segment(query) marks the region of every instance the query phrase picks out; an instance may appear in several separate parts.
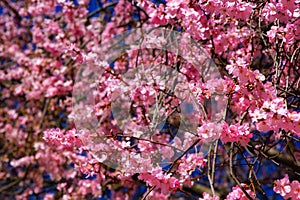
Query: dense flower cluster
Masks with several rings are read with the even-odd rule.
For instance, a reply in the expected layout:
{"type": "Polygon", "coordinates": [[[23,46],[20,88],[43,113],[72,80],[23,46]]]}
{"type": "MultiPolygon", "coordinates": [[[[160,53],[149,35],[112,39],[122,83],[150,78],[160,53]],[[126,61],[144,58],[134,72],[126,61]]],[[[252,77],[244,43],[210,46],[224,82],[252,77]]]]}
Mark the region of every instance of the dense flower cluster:
{"type": "Polygon", "coordinates": [[[176,191],[176,189],[180,188],[181,184],[180,184],[179,180],[173,177],[172,178],[170,174],[164,174],[159,168],[158,170],[154,170],[151,174],[143,173],[140,174],[139,177],[142,181],[143,180],[152,187],[153,186],[155,186],[160,189],[162,193],[168,193],[171,191],[176,191]]]}
{"type": "Polygon", "coordinates": [[[81,144],[81,140],[79,139],[75,129],[67,131],[65,134],[59,129],[48,129],[44,134],[44,135],[43,139],[50,145],[55,147],[60,150],[71,150],[74,148],[79,147],[83,144],[81,144]]]}
{"type": "MultiPolygon", "coordinates": [[[[227,195],[226,200],[239,200],[237,199],[243,200],[247,200],[248,198],[244,193],[240,187],[238,186],[236,186],[232,188],[232,192],[231,192],[227,195]]],[[[248,193],[251,198],[255,198],[255,193],[245,184],[241,184],[243,188],[247,188],[245,189],[247,193],[248,193]]]]}
{"type": "Polygon", "coordinates": [[[95,198],[114,199],[166,199],[195,198],[216,200],[223,199],[269,199],[281,196],[285,199],[300,199],[299,169],[300,149],[300,77],[300,0],[294,0],[234,0],[168,0],[164,1],[136,0],[109,1],[105,0],[58,0],[54,1],[40,0],[1,0],[0,6],[0,199],[91,199],[95,198]]]}
{"type": "Polygon", "coordinates": [[[256,122],[257,129],[261,131],[266,131],[273,130],[278,133],[280,129],[284,129],[289,130],[296,134],[296,135],[300,136],[300,127],[299,129],[300,121],[300,113],[296,112],[289,112],[286,106],[286,101],[282,98],[275,98],[277,99],[273,99],[270,103],[269,101],[265,101],[261,108],[254,111],[249,114],[252,118],[254,122],[256,122]]]}

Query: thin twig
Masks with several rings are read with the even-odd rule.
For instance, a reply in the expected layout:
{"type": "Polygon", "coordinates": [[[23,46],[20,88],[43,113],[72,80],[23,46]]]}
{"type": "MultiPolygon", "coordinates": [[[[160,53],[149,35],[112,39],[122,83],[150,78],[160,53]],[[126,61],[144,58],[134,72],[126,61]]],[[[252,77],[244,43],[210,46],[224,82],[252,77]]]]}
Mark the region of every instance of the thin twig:
{"type": "Polygon", "coordinates": [[[230,152],[229,162],[230,174],[233,179],[238,185],[240,188],[244,193],[248,199],[253,200],[253,199],[247,192],[241,184],[240,182],[235,175],[233,171],[233,153],[234,143],[231,143],[230,152]]]}
{"type": "Polygon", "coordinates": [[[143,197],[142,200],[146,200],[147,198],[150,194],[156,187],[156,185],[154,185],[154,187],[153,185],[143,197]]]}
{"type": "Polygon", "coordinates": [[[208,163],[208,174],[207,174],[211,190],[212,194],[214,195],[215,193],[213,185],[213,182],[211,176],[212,171],[211,168],[211,156],[212,144],[210,144],[209,148],[208,163]]]}

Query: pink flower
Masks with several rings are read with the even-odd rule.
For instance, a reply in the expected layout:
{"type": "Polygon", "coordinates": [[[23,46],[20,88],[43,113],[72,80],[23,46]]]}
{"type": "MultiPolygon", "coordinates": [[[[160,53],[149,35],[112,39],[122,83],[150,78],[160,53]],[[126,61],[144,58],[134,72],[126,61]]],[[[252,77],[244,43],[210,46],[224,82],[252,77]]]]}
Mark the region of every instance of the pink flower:
{"type": "Polygon", "coordinates": [[[78,134],[77,134],[75,129],[70,130],[66,132],[62,131],[59,129],[49,129],[44,132],[44,136],[43,139],[48,143],[53,146],[57,147],[58,149],[65,150],[71,150],[75,148],[76,147],[80,147],[82,144],[81,140],[79,138],[78,134]]]}
{"type": "Polygon", "coordinates": [[[217,196],[212,196],[206,192],[203,193],[203,198],[199,198],[199,200],[219,200],[221,199],[217,196]]]}
{"type": "Polygon", "coordinates": [[[145,152],[145,153],[150,152],[154,150],[154,146],[153,143],[147,141],[141,140],[139,140],[138,147],[140,150],[140,151],[145,152]]]}
{"type": "Polygon", "coordinates": [[[277,180],[274,181],[274,186],[273,190],[277,193],[284,197],[284,199],[300,200],[300,185],[299,181],[295,180],[290,183],[289,178],[287,174],[286,175],[285,173],[284,178],[277,180]]]}
{"type": "Polygon", "coordinates": [[[8,115],[11,119],[15,119],[13,120],[17,119],[18,115],[19,114],[15,111],[17,110],[10,110],[8,111],[8,115]]]}
{"type": "Polygon", "coordinates": [[[34,162],[34,157],[32,156],[26,156],[19,159],[15,160],[14,160],[10,162],[13,167],[26,166],[27,166],[34,162]]]}
{"type": "Polygon", "coordinates": [[[174,156],[174,150],[170,147],[166,146],[162,146],[161,148],[160,146],[161,155],[162,153],[163,158],[170,159],[174,156]]]}
{"type": "Polygon", "coordinates": [[[145,181],[146,182],[151,186],[156,186],[156,187],[161,189],[162,191],[162,193],[167,193],[173,190],[174,191],[175,191],[182,186],[181,185],[178,179],[173,177],[172,178],[170,174],[164,174],[164,172],[160,169],[158,168],[153,171],[152,174],[146,173],[141,173],[138,178],[145,181]]]}
{"type": "Polygon", "coordinates": [[[222,125],[218,123],[208,122],[209,123],[204,123],[202,126],[197,129],[198,136],[203,140],[206,141],[210,141],[212,140],[217,139],[221,136],[220,135],[222,129],[222,125]]]}
{"type": "Polygon", "coordinates": [[[281,2],[285,8],[286,8],[290,11],[293,12],[296,7],[296,5],[294,0],[281,0],[278,2],[281,2]]]}
{"type": "Polygon", "coordinates": [[[269,40],[271,43],[275,42],[275,38],[277,33],[278,27],[277,26],[273,26],[272,25],[271,30],[267,31],[267,35],[269,39],[269,40]]]}
{"type": "Polygon", "coordinates": [[[200,154],[189,154],[185,157],[181,159],[181,162],[178,167],[177,171],[184,179],[188,179],[189,175],[191,175],[191,174],[196,168],[200,169],[206,166],[207,161],[208,160],[204,159],[203,155],[199,153],[200,154]]]}
{"type": "Polygon", "coordinates": [[[267,3],[263,10],[262,14],[265,18],[266,20],[270,21],[274,21],[276,18],[277,11],[276,6],[272,3],[267,3]]]}
{"type": "MultiPolygon", "coordinates": [[[[248,200],[248,198],[239,186],[236,186],[232,188],[232,192],[231,192],[227,195],[226,200],[248,200]]],[[[241,184],[242,186],[246,191],[253,199],[255,198],[255,194],[249,187],[249,186],[243,183],[241,184]]]]}
{"type": "Polygon", "coordinates": [[[252,135],[249,130],[249,126],[245,124],[241,125],[239,123],[228,126],[229,125],[225,124],[223,126],[223,130],[221,136],[221,138],[222,142],[226,143],[227,142],[238,142],[243,146],[247,145],[248,141],[249,142],[252,137],[252,135]]]}
{"type": "Polygon", "coordinates": [[[291,186],[291,190],[292,190],[290,194],[291,199],[294,200],[300,200],[300,185],[299,181],[294,180],[293,182],[292,180],[291,186]]]}
{"type": "Polygon", "coordinates": [[[253,111],[251,111],[249,112],[250,118],[251,116],[253,122],[256,122],[267,119],[267,113],[262,110],[258,109],[257,109],[253,111]]]}

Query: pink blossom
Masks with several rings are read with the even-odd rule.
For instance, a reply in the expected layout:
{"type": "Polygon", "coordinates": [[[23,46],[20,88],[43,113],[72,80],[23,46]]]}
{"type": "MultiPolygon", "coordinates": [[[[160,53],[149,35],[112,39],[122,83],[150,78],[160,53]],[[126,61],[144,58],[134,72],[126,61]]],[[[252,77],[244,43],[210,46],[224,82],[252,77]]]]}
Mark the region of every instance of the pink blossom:
{"type": "Polygon", "coordinates": [[[209,123],[204,123],[202,126],[197,129],[198,136],[205,141],[211,141],[219,138],[221,134],[222,126],[221,124],[217,123],[207,122],[209,123]]]}
{"type": "Polygon", "coordinates": [[[206,165],[207,161],[203,156],[201,153],[197,154],[196,153],[194,154],[188,154],[186,157],[182,158],[177,170],[177,171],[184,179],[188,179],[188,178],[194,170],[198,169],[196,168],[200,169],[204,168],[206,165]]]}
{"type": "Polygon", "coordinates": [[[252,137],[252,135],[249,130],[249,126],[245,124],[242,125],[238,124],[234,124],[229,126],[226,124],[223,125],[223,130],[221,136],[221,138],[222,142],[226,143],[227,142],[238,142],[243,146],[247,145],[247,144],[250,140],[252,137]]]}
{"type": "Polygon", "coordinates": [[[277,34],[278,27],[277,26],[273,26],[272,25],[271,30],[267,31],[267,35],[269,39],[269,40],[271,43],[275,42],[275,38],[277,34]]]}
{"type": "Polygon", "coordinates": [[[292,200],[300,200],[300,185],[299,181],[295,180],[293,182],[292,180],[291,187],[291,191],[290,196],[292,200]]]}
{"type": "Polygon", "coordinates": [[[32,156],[26,156],[24,157],[23,157],[19,159],[11,161],[11,165],[15,167],[23,166],[27,166],[34,162],[34,157],[32,156]]]}
{"type": "MultiPolygon", "coordinates": [[[[263,154],[269,147],[277,151],[289,154],[299,161],[298,145],[292,145],[300,135],[300,114],[296,111],[298,104],[299,64],[300,15],[299,0],[246,1],[242,0],[178,0],[156,1],[149,0],[91,1],[87,0],[27,1],[4,0],[0,2],[0,61],[0,159],[1,197],[11,199],[17,191],[16,199],[40,198],[83,199],[100,197],[102,191],[110,190],[114,199],[132,199],[140,184],[135,175],[149,186],[157,186],[149,195],[149,199],[166,199],[177,198],[177,191],[183,187],[209,186],[206,180],[212,166],[201,153],[203,144],[219,139],[224,143],[232,142],[235,147],[248,145],[255,133],[255,153],[244,153],[245,160],[260,162],[260,169],[268,168],[271,157],[263,154]],[[169,94],[163,100],[170,102],[157,113],[168,116],[174,108],[184,105],[192,96],[194,113],[184,113],[182,108],[180,128],[175,138],[158,131],[153,134],[148,125],[153,121],[158,92],[164,90],[165,77],[160,76],[171,67],[178,76],[175,95],[169,94]],[[82,97],[90,100],[91,105],[73,106],[72,97],[73,84],[84,65],[102,69],[96,84],[88,82],[81,85],[82,97]],[[100,119],[99,127],[89,131],[77,130],[78,124],[68,120],[67,129],[60,119],[66,115],[85,126],[95,113],[95,122],[100,119]],[[112,116],[112,106],[120,98],[127,83],[126,94],[129,99],[120,103],[120,117],[112,116]],[[149,37],[148,31],[169,30],[183,36],[176,39],[176,34],[168,34],[170,41],[158,36],[149,37]],[[126,72],[143,65],[143,77],[128,77],[126,72]],[[169,173],[160,166],[153,163],[156,158],[174,166],[169,173]],[[127,166],[105,166],[118,157],[127,166]],[[133,33],[130,37],[116,43],[116,36],[125,33],[133,33]],[[135,40],[140,36],[151,45],[139,46],[135,40]],[[173,164],[174,159],[187,149],[191,149],[173,164]],[[92,91],[90,96],[84,96],[87,88],[92,91]],[[44,190],[50,185],[54,194],[44,190]],[[174,52],[165,51],[162,47],[171,48],[174,52]],[[91,11],[93,2],[98,10],[91,11]],[[45,180],[46,173],[50,175],[50,181],[45,180]],[[223,122],[208,121],[215,118],[223,122]],[[112,69],[108,62],[114,62],[112,69]],[[140,28],[146,31],[141,35],[140,28]],[[268,134],[256,133],[270,131],[268,134]],[[77,110],[80,116],[75,117],[77,110]],[[103,137],[105,142],[100,142],[103,137]]],[[[222,194],[234,183],[226,173],[228,157],[227,145],[218,145],[216,155],[211,149],[210,156],[216,156],[214,188],[222,194]]],[[[286,175],[281,179],[275,180],[274,191],[285,199],[300,199],[299,180],[290,180],[286,175]]],[[[246,178],[251,169],[234,163],[235,172],[239,180],[246,178]]],[[[235,185],[226,199],[247,199],[241,189],[235,185]]],[[[289,168],[278,156],[277,175],[289,168]]],[[[272,184],[272,179],[257,176],[263,187],[272,184]]],[[[170,124],[178,124],[177,115],[167,119],[170,124]]],[[[255,195],[247,185],[241,184],[253,199],[255,195]]],[[[204,192],[202,199],[220,199],[204,192]]],[[[252,172],[257,171],[255,164],[252,172]]]]}
{"type": "Polygon", "coordinates": [[[205,192],[203,194],[203,198],[199,198],[199,200],[220,200],[220,198],[219,197],[214,195],[215,196],[211,196],[209,193],[205,192]]]}
{"type": "Polygon", "coordinates": [[[267,19],[265,20],[274,21],[276,18],[277,10],[275,5],[272,3],[267,3],[263,10],[263,14],[262,12],[263,16],[267,19]]]}
{"type": "Polygon", "coordinates": [[[291,192],[291,186],[289,184],[291,183],[287,182],[289,183],[285,183],[285,180],[282,179],[282,180],[275,182],[275,186],[276,185],[274,189],[274,190],[276,193],[280,193],[282,196],[286,196],[287,194],[291,192]]]}
{"type": "Polygon", "coordinates": [[[161,189],[162,191],[162,193],[166,193],[170,191],[170,190],[175,191],[182,186],[181,185],[179,181],[179,180],[173,177],[172,178],[170,174],[164,174],[164,172],[158,169],[152,172],[152,174],[146,173],[142,173],[139,175],[139,179],[143,180],[149,184],[151,186],[156,186],[156,187],[161,189]]]}
{"type": "Polygon", "coordinates": [[[283,178],[278,180],[275,180],[274,182],[274,186],[273,190],[277,193],[278,193],[285,198],[283,199],[287,199],[291,198],[293,200],[299,200],[300,198],[299,192],[300,190],[300,183],[297,181],[296,180],[292,181],[292,184],[289,180],[289,177],[286,173],[283,178]]]}
{"type": "Polygon", "coordinates": [[[48,130],[44,132],[44,136],[43,138],[45,141],[53,146],[56,146],[58,149],[71,150],[75,147],[80,147],[82,143],[77,134],[75,129],[70,130],[66,132],[62,131],[59,129],[48,129],[48,130]]]}
{"type": "MultiPolygon", "coordinates": [[[[235,186],[232,188],[232,192],[231,192],[227,195],[226,200],[247,200],[248,198],[244,193],[240,187],[239,186],[235,186]]],[[[250,196],[254,199],[255,198],[255,194],[249,187],[249,186],[243,183],[241,184],[242,186],[248,194],[250,196]]]]}

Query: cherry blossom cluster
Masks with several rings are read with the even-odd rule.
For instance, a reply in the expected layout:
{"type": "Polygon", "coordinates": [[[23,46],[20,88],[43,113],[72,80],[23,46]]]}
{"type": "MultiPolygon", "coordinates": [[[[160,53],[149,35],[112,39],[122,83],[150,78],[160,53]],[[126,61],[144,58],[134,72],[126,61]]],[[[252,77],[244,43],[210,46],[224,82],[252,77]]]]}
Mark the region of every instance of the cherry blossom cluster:
{"type": "Polygon", "coordinates": [[[265,101],[263,105],[260,109],[257,109],[252,112],[250,112],[250,116],[252,117],[253,122],[255,122],[258,130],[266,132],[270,130],[273,130],[278,133],[280,129],[284,129],[288,131],[291,131],[297,135],[300,136],[300,131],[299,127],[300,123],[300,116],[298,112],[289,112],[287,108],[286,107],[286,103],[284,99],[282,98],[277,98],[269,102],[270,101],[265,101]]]}
{"type": "Polygon", "coordinates": [[[162,171],[160,169],[156,169],[158,170],[154,170],[151,174],[146,173],[142,173],[139,175],[139,179],[143,180],[148,184],[153,187],[154,186],[160,189],[162,193],[168,193],[171,191],[173,191],[181,187],[179,180],[174,177],[171,177],[171,174],[166,174],[162,171]]]}
{"type": "Polygon", "coordinates": [[[79,139],[75,129],[71,130],[70,130],[65,133],[59,129],[49,129],[44,133],[44,137],[43,138],[49,145],[54,146],[60,150],[71,150],[74,148],[79,147],[83,144],[81,144],[81,140],[79,139]]]}
{"type": "MultiPolygon", "coordinates": [[[[242,190],[239,186],[235,186],[232,188],[232,192],[231,192],[227,195],[226,200],[239,200],[237,199],[245,200],[249,199],[242,190]]],[[[248,185],[242,183],[241,186],[242,184],[242,186],[246,191],[250,197],[254,199],[256,195],[255,194],[249,187],[248,185]]]]}
{"type": "Polygon", "coordinates": [[[182,176],[184,181],[181,181],[187,183],[188,180],[193,171],[197,169],[199,170],[203,169],[206,165],[207,161],[200,153],[198,154],[194,153],[196,154],[190,154],[187,156],[181,159],[181,161],[178,167],[177,172],[178,173],[182,176]]]}
{"type": "Polygon", "coordinates": [[[133,1],[79,0],[75,1],[1,0],[0,6],[0,199],[86,199],[102,197],[106,199],[131,199],[137,197],[156,199],[175,199],[196,197],[202,199],[227,199],[270,198],[266,190],[272,183],[274,199],[280,195],[285,199],[300,199],[299,168],[300,106],[299,102],[300,24],[300,0],[249,1],[245,0],[173,0],[161,1],[139,0],[133,1]],[[161,28],[172,31],[165,41],[156,31],[161,28]],[[139,36],[141,43],[133,43],[139,36]],[[138,30],[148,30],[147,34],[138,30]]]}
{"type": "Polygon", "coordinates": [[[291,182],[289,181],[289,177],[286,173],[284,176],[284,178],[277,180],[274,181],[274,188],[273,188],[275,192],[279,194],[285,199],[289,199],[296,200],[300,199],[300,185],[299,181],[295,180],[291,182]]]}
{"type": "Polygon", "coordinates": [[[207,142],[217,139],[221,139],[223,143],[232,142],[238,142],[243,146],[247,145],[247,144],[250,140],[252,137],[252,135],[249,130],[249,126],[245,124],[241,125],[239,124],[235,124],[229,125],[226,123],[213,123],[209,122],[204,124],[200,127],[198,129],[198,133],[200,138],[207,142]]]}

